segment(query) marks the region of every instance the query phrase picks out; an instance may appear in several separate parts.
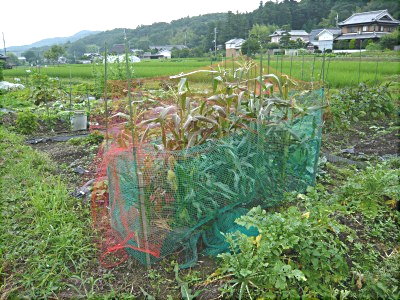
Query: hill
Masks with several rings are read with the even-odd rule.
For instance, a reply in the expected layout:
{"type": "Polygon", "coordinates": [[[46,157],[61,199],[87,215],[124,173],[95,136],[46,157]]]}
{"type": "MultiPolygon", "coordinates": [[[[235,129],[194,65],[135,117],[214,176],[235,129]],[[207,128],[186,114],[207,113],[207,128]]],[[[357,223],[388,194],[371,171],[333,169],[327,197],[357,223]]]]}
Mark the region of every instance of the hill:
{"type": "MultiPolygon", "coordinates": [[[[259,6],[254,11],[247,13],[235,13],[230,11],[226,13],[216,13],[178,19],[169,23],[161,22],[150,25],[141,25],[134,29],[127,29],[126,31],[129,43],[131,48],[148,49],[149,45],[182,44],[186,45],[199,55],[209,52],[214,43],[214,28],[217,28],[217,45],[223,45],[228,40],[234,38],[247,38],[249,30],[256,24],[280,27],[285,26],[292,29],[303,29],[309,32],[313,29],[335,27],[337,15],[340,21],[348,18],[352,13],[373,10],[387,9],[396,20],[400,18],[399,5],[398,0],[284,0],[279,2],[275,1],[260,2],[259,6]]],[[[76,40],[64,38],[64,42],[69,41],[65,45],[68,57],[79,57],[85,52],[103,51],[105,42],[110,47],[114,44],[123,43],[124,29],[119,28],[95,34],[91,34],[76,40]]],[[[48,49],[45,47],[35,49],[36,54],[48,49]]]]}
{"type": "Polygon", "coordinates": [[[83,30],[71,36],[65,37],[59,37],[47,38],[33,43],[28,45],[7,47],[7,51],[12,52],[16,54],[20,54],[25,51],[32,48],[37,48],[59,44],[63,44],[69,42],[67,41],[74,42],[82,38],[95,34],[99,33],[101,31],[95,31],[83,30]]]}

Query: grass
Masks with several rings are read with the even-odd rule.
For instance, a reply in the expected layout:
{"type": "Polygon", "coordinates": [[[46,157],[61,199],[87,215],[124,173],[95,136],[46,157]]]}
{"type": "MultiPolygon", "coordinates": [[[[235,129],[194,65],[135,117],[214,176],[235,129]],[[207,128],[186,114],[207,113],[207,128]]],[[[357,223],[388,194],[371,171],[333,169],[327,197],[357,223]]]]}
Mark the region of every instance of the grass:
{"type": "Polygon", "coordinates": [[[83,271],[93,257],[94,247],[91,242],[89,210],[82,208],[78,200],[71,198],[65,185],[58,176],[53,175],[54,167],[46,157],[27,146],[22,145],[23,139],[0,126],[0,149],[1,183],[0,254],[0,292],[1,298],[13,295],[24,296],[31,298],[42,298],[55,296],[67,286],[66,279],[83,271]]]}

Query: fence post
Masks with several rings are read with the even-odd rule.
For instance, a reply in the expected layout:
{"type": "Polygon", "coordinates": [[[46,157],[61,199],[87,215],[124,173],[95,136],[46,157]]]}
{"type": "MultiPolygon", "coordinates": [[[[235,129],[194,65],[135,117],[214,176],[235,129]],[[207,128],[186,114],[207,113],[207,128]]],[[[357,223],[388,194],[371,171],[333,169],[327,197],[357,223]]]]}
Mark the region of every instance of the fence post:
{"type": "Polygon", "coordinates": [[[292,52],[291,56],[290,67],[290,78],[292,75],[292,70],[293,56],[294,56],[292,52]]]}
{"type": "Polygon", "coordinates": [[[379,61],[377,57],[376,65],[375,74],[375,84],[377,84],[377,78],[378,64],[379,61]]]}
{"type": "Polygon", "coordinates": [[[105,123],[106,133],[105,137],[106,141],[106,149],[108,149],[108,142],[109,138],[108,133],[108,112],[107,87],[107,75],[108,77],[107,70],[107,45],[106,41],[104,45],[105,49],[105,53],[104,70],[104,96],[105,114],[105,123]]]}
{"type": "Polygon", "coordinates": [[[359,63],[358,78],[358,84],[360,84],[360,80],[361,68],[361,47],[362,43],[360,39],[359,54],[359,63]]]}
{"type": "Polygon", "coordinates": [[[314,55],[313,59],[312,72],[311,78],[311,81],[314,81],[314,73],[315,67],[316,55],[314,52],[313,57],[314,55]]]}

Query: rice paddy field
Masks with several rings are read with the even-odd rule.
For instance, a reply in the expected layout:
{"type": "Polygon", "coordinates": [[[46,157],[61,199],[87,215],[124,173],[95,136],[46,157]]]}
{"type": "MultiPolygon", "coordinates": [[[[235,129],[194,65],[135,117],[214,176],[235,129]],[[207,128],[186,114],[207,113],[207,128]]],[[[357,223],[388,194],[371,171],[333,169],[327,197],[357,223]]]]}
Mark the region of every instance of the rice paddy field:
{"type": "MultiPolygon", "coordinates": [[[[140,78],[159,77],[172,75],[205,67],[210,65],[210,60],[198,58],[200,59],[170,60],[148,60],[133,64],[134,72],[133,76],[136,78],[140,78]]],[[[39,69],[35,67],[19,67],[9,70],[5,70],[4,74],[6,78],[19,77],[23,78],[27,74],[25,70],[38,71],[52,77],[69,78],[71,73],[72,78],[77,79],[92,79],[95,71],[100,71],[105,67],[101,64],[63,64],[65,65],[43,66],[39,69]]],[[[117,67],[116,64],[108,64],[110,68],[117,67]]]]}
{"type": "MultiPolygon", "coordinates": [[[[324,64],[322,56],[298,56],[292,58],[288,56],[270,56],[269,61],[267,57],[263,57],[263,64],[264,72],[271,73],[284,73],[298,80],[310,82],[311,81],[320,81],[324,75],[326,83],[332,88],[339,88],[351,86],[356,86],[359,82],[374,83],[381,83],[387,81],[398,81],[400,68],[400,60],[395,57],[382,58],[382,56],[370,57],[326,57],[324,64]],[[324,72],[322,67],[324,65],[324,72]]],[[[164,77],[200,69],[210,69],[210,59],[199,58],[197,59],[149,60],[133,64],[134,73],[133,71],[134,78],[141,78],[164,77]]],[[[53,77],[69,78],[71,72],[72,78],[76,79],[93,80],[95,72],[102,72],[103,68],[102,64],[90,65],[59,65],[42,67],[36,70],[53,77]]],[[[11,80],[16,77],[25,78],[27,69],[35,70],[35,67],[16,67],[18,68],[4,71],[5,80],[11,80]]],[[[220,65],[228,69],[237,67],[238,62],[230,60],[226,61],[223,60],[213,64],[214,69],[220,65]]],[[[192,80],[206,82],[210,80],[209,76],[204,73],[193,76],[192,80]]],[[[260,61],[258,57],[256,60],[258,65],[251,75],[255,75],[259,67],[260,61]]],[[[119,67],[110,64],[110,69],[119,67]]]]}

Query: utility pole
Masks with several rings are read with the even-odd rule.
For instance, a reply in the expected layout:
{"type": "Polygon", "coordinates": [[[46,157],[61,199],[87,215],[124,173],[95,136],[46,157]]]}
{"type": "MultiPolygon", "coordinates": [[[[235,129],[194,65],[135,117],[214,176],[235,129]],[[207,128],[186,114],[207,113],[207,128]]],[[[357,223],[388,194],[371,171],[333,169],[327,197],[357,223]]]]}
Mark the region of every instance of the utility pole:
{"type": "Polygon", "coordinates": [[[217,29],[215,26],[214,31],[214,45],[215,59],[217,56],[217,29]]]}
{"type": "Polygon", "coordinates": [[[185,46],[187,46],[187,28],[185,31],[185,46]]]}
{"type": "Polygon", "coordinates": [[[4,53],[5,57],[7,52],[6,49],[5,41],[4,32],[2,32],[3,41],[4,53]]]}

